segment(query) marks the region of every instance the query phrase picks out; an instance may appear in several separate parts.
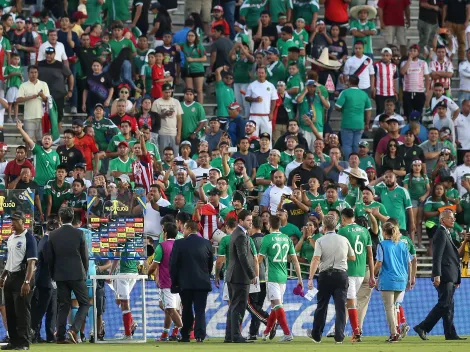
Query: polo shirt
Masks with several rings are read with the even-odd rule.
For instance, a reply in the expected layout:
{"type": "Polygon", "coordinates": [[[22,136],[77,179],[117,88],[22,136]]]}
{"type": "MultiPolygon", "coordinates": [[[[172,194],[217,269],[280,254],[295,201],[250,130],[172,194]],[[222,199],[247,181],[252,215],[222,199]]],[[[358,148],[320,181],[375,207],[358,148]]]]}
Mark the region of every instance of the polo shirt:
{"type": "Polygon", "coordinates": [[[356,87],[352,87],[341,92],[336,102],[336,107],[340,108],[342,113],[341,125],[341,129],[363,130],[365,125],[364,112],[372,109],[370,100],[367,93],[356,87]]]}
{"type": "MultiPolygon", "coordinates": [[[[434,152],[441,151],[445,146],[443,142],[439,141],[438,141],[433,145],[429,140],[425,142],[419,145],[419,146],[423,151],[423,153],[434,152]]],[[[426,165],[426,172],[429,178],[431,175],[433,170],[437,163],[438,160],[438,156],[437,158],[431,159],[425,159],[426,165]]]]}
{"type": "Polygon", "coordinates": [[[384,184],[380,184],[375,187],[376,195],[380,197],[381,201],[385,208],[389,216],[398,220],[399,224],[401,230],[406,230],[407,226],[406,210],[412,207],[411,199],[409,193],[406,189],[402,187],[397,185],[391,190],[384,184]]]}
{"type": "MultiPolygon", "coordinates": [[[[25,97],[32,96],[38,94],[42,90],[45,96],[49,96],[50,92],[47,84],[43,81],[37,80],[35,84],[28,80],[20,85],[18,93],[18,97],[25,97]]],[[[42,119],[43,113],[43,103],[42,98],[38,96],[36,99],[29,100],[24,103],[24,116],[23,114],[25,120],[31,120],[42,119]]]]}
{"type": "Polygon", "coordinates": [[[341,270],[345,272],[348,270],[347,258],[355,254],[348,240],[344,237],[333,232],[327,232],[324,236],[320,237],[315,243],[314,256],[320,257],[319,273],[321,273],[327,270],[332,269],[341,270]]]}
{"type": "MultiPolygon", "coordinates": [[[[256,173],[256,179],[260,179],[269,180],[271,177],[271,172],[274,170],[278,170],[283,172],[286,170],[280,165],[279,164],[276,168],[268,162],[261,165],[260,166],[256,173]]],[[[268,185],[265,185],[261,186],[263,191],[265,191],[268,187],[268,185]]]]}
{"type": "Polygon", "coordinates": [[[21,234],[17,235],[13,234],[9,237],[7,242],[8,254],[7,261],[4,269],[11,273],[18,272],[22,270],[21,266],[26,264],[30,260],[38,260],[37,246],[37,242],[32,234],[29,231],[25,230],[21,234]]]}
{"type": "Polygon", "coordinates": [[[287,194],[292,195],[292,190],[288,187],[284,186],[283,188],[278,187],[275,185],[270,185],[263,194],[260,204],[262,206],[268,207],[272,215],[276,215],[278,206],[281,200],[282,194],[287,194]]]}

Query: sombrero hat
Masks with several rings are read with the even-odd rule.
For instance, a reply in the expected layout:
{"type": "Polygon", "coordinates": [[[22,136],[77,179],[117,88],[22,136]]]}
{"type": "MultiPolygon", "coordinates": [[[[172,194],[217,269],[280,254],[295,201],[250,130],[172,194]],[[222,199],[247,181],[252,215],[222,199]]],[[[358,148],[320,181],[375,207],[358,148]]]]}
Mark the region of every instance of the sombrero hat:
{"type": "Polygon", "coordinates": [[[331,60],[329,57],[329,53],[328,48],[324,48],[319,58],[317,59],[308,57],[307,60],[311,62],[312,64],[328,69],[334,70],[338,70],[342,65],[343,64],[336,60],[331,60]]]}
{"type": "Polygon", "coordinates": [[[367,177],[363,176],[360,171],[360,170],[356,168],[353,168],[349,171],[342,171],[349,176],[351,176],[360,180],[367,181],[368,181],[367,177]]]}
{"type": "Polygon", "coordinates": [[[350,9],[350,16],[353,18],[357,19],[360,11],[365,10],[368,12],[368,19],[370,20],[375,19],[377,15],[377,11],[373,6],[365,5],[357,5],[359,6],[355,6],[350,9]]]}

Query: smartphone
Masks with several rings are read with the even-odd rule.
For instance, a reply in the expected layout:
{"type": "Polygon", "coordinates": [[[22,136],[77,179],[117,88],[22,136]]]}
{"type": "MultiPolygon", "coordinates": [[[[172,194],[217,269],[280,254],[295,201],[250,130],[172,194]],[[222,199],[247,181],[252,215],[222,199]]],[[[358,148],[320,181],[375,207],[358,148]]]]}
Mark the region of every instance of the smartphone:
{"type": "Polygon", "coordinates": [[[253,211],[258,213],[259,215],[259,206],[257,205],[255,205],[253,209],[253,211]]]}
{"type": "Polygon", "coordinates": [[[228,150],[229,153],[234,153],[238,151],[237,148],[238,147],[229,147],[228,150]]]}
{"type": "Polygon", "coordinates": [[[176,160],[175,163],[177,166],[184,166],[184,161],[180,160],[176,160]]]}
{"type": "Polygon", "coordinates": [[[202,177],[205,178],[209,177],[208,176],[208,174],[207,173],[203,173],[202,177]]]}

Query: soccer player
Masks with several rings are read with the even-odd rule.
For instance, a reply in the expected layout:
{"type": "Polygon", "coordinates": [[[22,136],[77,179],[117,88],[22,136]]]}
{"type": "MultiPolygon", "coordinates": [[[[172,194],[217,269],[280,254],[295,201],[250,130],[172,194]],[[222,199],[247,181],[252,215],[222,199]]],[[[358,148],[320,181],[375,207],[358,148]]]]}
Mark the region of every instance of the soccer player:
{"type": "Polygon", "coordinates": [[[361,342],[361,332],[359,326],[359,322],[357,306],[357,294],[362,283],[366,272],[366,266],[368,261],[370,274],[369,284],[371,287],[375,286],[374,271],[374,264],[372,250],[372,241],[369,231],[365,228],[354,223],[354,210],[350,208],[344,208],[341,212],[342,227],[339,229],[338,234],[348,239],[355,253],[356,261],[348,261],[348,278],[349,284],[347,294],[347,301],[348,315],[353,332],[353,336],[350,342],[361,342]]]}
{"type": "Polygon", "coordinates": [[[271,302],[272,309],[268,319],[266,328],[262,336],[263,341],[267,341],[266,340],[277,320],[285,335],[279,339],[280,342],[288,342],[294,340],[289,328],[284,310],[282,307],[283,296],[286,288],[287,276],[287,261],[288,256],[294,265],[298,280],[298,284],[303,290],[303,285],[300,268],[292,241],[288,236],[280,232],[280,218],[272,215],[269,220],[269,224],[271,233],[265,236],[262,241],[258,261],[260,264],[266,257],[268,264],[267,268],[268,272],[268,282],[267,287],[268,297],[271,302]]]}

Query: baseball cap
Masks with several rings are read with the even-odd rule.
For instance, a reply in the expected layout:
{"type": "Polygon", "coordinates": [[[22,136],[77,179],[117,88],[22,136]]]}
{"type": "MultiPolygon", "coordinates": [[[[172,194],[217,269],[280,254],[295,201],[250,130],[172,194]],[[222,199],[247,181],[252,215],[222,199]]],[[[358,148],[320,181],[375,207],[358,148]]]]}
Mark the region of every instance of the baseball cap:
{"type": "Polygon", "coordinates": [[[463,175],[462,178],[463,179],[469,179],[470,181],[470,173],[467,173],[463,175]]]}
{"type": "Polygon", "coordinates": [[[270,140],[271,140],[271,137],[269,133],[265,132],[263,134],[262,132],[259,136],[259,139],[266,138],[270,140]]]}
{"type": "Polygon", "coordinates": [[[408,117],[409,121],[419,121],[421,117],[421,113],[419,111],[413,110],[410,114],[409,119],[408,117]]]}
{"type": "Polygon", "coordinates": [[[418,165],[422,164],[422,160],[418,159],[415,159],[412,161],[412,165],[418,165]]]}
{"type": "Polygon", "coordinates": [[[46,54],[51,53],[55,53],[55,49],[53,47],[49,47],[45,49],[45,52],[46,54]]]}
{"type": "Polygon", "coordinates": [[[119,141],[118,147],[120,147],[122,145],[126,146],[124,147],[129,147],[129,144],[125,141],[121,141],[120,143],[119,141]]]}
{"type": "Polygon", "coordinates": [[[363,186],[360,188],[361,192],[365,190],[366,190],[370,191],[374,196],[375,194],[375,192],[374,187],[367,185],[368,186],[363,186]]]}
{"type": "Polygon", "coordinates": [[[373,167],[369,167],[365,169],[366,173],[368,172],[372,172],[376,173],[376,169],[373,167]]]}
{"type": "Polygon", "coordinates": [[[399,123],[399,122],[396,118],[392,117],[388,118],[386,121],[387,123],[394,122],[399,123]]]}
{"type": "Polygon", "coordinates": [[[211,116],[210,121],[215,121],[219,122],[219,121],[218,117],[214,117],[216,116],[212,117],[211,116]]]}
{"type": "Polygon", "coordinates": [[[443,108],[447,108],[447,101],[445,100],[444,100],[440,101],[440,102],[436,104],[437,109],[438,108],[442,107],[443,108]]]}
{"type": "Polygon", "coordinates": [[[237,158],[234,160],[234,164],[239,161],[243,162],[243,164],[245,164],[245,160],[242,158],[237,158]]]}
{"type": "Polygon", "coordinates": [[[322,20],[319,20],[315,23],[318,24],[324,24],[326,23],[322,20]]]}
{"type": "Polygon", "coordinates": [[[361,140],[358,145],[361,147],[361,146],[366,147],[370,146],[369,145],[369,143],[365,140],[361,140]]]}
{"type": "Polygon", "coordinates": [[[279,50],[276,48],[268,48],[270,49],[266,50],[266,53],[275,54],[273,55],[279,56],[280,54],[279,55],[279,50]]]}
{"type": "Polygon", "coordinates": [[[10,218],[13,220],[22,220],[23,222],[27,219],[26,218],[25,214],[21,211],[15,211],[15,212],[11,214],[10,218]]]}
{"type": "Polygon", "coordinates": [[[28,23],[32,23],[32,19],[29,17],[27,18],[26,18],[25,22],[28,23]]]}
{"type": "Polygon", "coordinates": [[[121,179],[121,182],[130,184],[130,179],[128,175],[126,174],[122,174],[118,177],[117,177],[120,181],[121,179]]]}
{"type": "Polygon", "coordinates": [[[275,154],[280,157],[281,155],[280,151],[276,149],[272,149],[270,152],[271,155],[271,153],[275,154]]]}
{"type": "Polygon", "coordinates": [[[315,80],[311,79],[309,80],[307,80],[306,85],[307,86],[317,86],[317,82],[315,80]]]}
{"type": "Polygon", "coordinates": [[[220,196],[220,191],[216,188],[212,188],[214,189],[211,189],[208,193],[209,196],[213,196],[218,195],[220,196]]]}
{"type": "Polygon", "coordinates": [[[452,130],[448,127],[442,127],[440,131],[440,136],[448,136],[452,134],[451,131],[452,130]]]}
{"type": "Polygon", "coordinates": [[[88,15],[80,11],[78,11],[73,14],[73,19],[77,20],[81,19],[85,19],[88,18],[88,15]]]}
{"type": "Polygon", "coordinates": [[[390,48],[386,47],[382,49],[381,53],[387,53],[392,54],[392,50],[390,48]]]}
{"type": "Polygon", "coordinates": [[[231,110],[241,109],[239,108],[241,108],[239,103],[238,102],[234,102],[232,103],[227,107],[231,110]]]}
{"type": "Polygon", "coordinates": [[[209,171],[209,172],[212,171],[217,171],[220,175],[221,173],[220,169],[216,168],[212,167],[214,168],[210,168],[209,171]]]}
{"type": "Polygon", "coordinates": [[[313,211],[309,213],[309,216],[314,216],[318,219],[320,220],[320,216],[317,212],[313,211]]]}
{"type": "Polygon", "coordinates": [[[100,108],[104,110],[104,105],[100,103],[97,103],[94,108],[95,109],[100,108]]]}
{"type": "Polygon", "coordinates": [[[218,5],[214,7],[213,10],[214,11],[219,11],[224,12],[223,7],[219,5],[218,5]]]}
{"type": "Polygon", "coordinates": [[[183,140],[180,144],[180,148],[185,145],[189,145],[191,148],[191,142],[190,142],[186,140],[184,142],[183,140]]]}
{"type": "Polygon", "coordinates": [[[415,49],[419,51],[420,49],[419,45],[417,44],[413,44],[409,47],[410,51],[411,49],[415,49]]]}
{"type": "Polygon", "coordinates": [[[283,81],[278,81],[277,84],[277,86],[286,86],[286,83],[283,81]]]}
{"type": "Polygon", "coordinates": [[[251,120],[248,120],[245,125],[245,126],[249,124],[254,125],[256,128],[256,124],[257,125],[255,121],[251,120]]]}
{"type": "Polygon", "coordinates": [[[86,168],[85,164],[81,163],[78,163],[74,165],[74,169],[81,169],[86,170],[86,168]]]}
{"type": "Polygon", "coordinates": [[[162,89],[162,91],[172,90],[172,85],[168,83],[164,83],[166,84],[163,84],[162,89]]]}
{"type": "Polygon", "coordinates": [[[84,125],[83,120],[79,119],[76,119],[72,121],[72,125],[75,125],[83,127],[84,125]]]}

